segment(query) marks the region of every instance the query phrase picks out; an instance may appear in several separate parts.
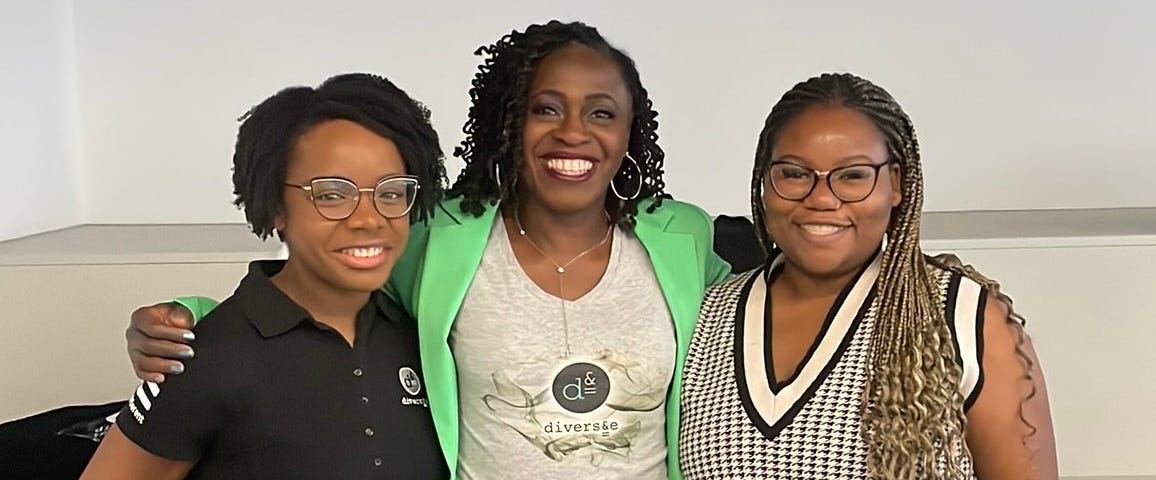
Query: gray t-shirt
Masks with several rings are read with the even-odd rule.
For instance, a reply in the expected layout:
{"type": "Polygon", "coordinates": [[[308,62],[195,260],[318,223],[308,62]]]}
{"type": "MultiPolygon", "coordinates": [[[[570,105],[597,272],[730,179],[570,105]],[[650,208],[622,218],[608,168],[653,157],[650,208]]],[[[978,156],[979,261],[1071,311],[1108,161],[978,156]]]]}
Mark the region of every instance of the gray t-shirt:
{"type": "Polygon", "coordinates": [[[665,401],[673,375],[676,349],[673,322],[647,253],[635,236],[615,229],[608,271],[590,293],[564,305],[572,354],[567,359],[562,301],[539,288],[518,265],[500,215],[494,225],[482,260],[448,338],[457,363],[461,420],[458,474],[460,478],[513,480],[553,478],[612,479],[666,479],[665,401]]]}

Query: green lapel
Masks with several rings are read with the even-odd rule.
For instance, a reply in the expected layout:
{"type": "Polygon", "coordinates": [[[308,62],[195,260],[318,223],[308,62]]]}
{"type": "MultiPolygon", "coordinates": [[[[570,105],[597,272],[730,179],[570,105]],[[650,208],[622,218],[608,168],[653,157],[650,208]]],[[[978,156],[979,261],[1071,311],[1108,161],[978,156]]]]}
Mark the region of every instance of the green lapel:
{"type": "Polygon", "coordinates": [[[458,394],[455,363],[448,343],[450,330],[478,267],[491,230],[497,208],[491,206],[478,218],[461,212],[457,202],[447,202],[446,208],[456,219],[444,214],[437,216],[438,220],[431,225],[421,278],[418,288],[417,314],[421,355],[432,416],[441,446],[451,473],[451,477],[455,475],[458,455],[459,421],[458,394]]]}

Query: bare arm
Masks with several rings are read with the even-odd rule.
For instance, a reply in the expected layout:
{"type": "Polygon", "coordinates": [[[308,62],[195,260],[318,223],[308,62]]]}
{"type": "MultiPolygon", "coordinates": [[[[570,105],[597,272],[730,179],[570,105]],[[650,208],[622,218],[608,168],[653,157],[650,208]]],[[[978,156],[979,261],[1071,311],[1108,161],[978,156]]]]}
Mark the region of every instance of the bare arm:
{"type": "Polygon", "coordinates": [[[967,415],[967,443],[975,461],[977,478],[984,479],[1058,479],[1058,471],[1055,442],[1047,391],[1043,372],[1030,339],[1019,324],[1009,322],[1007,306],[993,297],[988,300],[984,315],[983,339],[984,349],[982,364],[984,379],[981,392],[967,415]],[[1022,357],[1026,357],[1030,364],[1030,382],[1025,375],[1029,370],[1022,357]],[[1017,354],[1017,344],[1022,355],[1017,354]]]}
{"type": "Polygon", "coordinates": [[[80,478],[84,480],[176,480],[185,478],[193,466],[192,462],[165,459],[148,452],[130,440],[114,425],[106,435],[80,478]]]}

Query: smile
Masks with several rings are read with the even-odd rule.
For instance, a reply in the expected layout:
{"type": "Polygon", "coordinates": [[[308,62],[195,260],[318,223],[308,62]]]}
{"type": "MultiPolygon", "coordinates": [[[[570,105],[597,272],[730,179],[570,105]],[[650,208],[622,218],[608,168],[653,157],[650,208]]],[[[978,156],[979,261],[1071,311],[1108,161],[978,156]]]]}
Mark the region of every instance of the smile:
{"type": "Polygon", "coordinates": [[[548,172],[557,176],[574,179],[579,179],[589,174],[594,167],[594,162],[586,159],[551,158],[545,160],[545,166],[548,172]]]}
{"type": "Polygon", "coordinates": [[[351,248],[343,249],[339,252],[357,258],[370,258],[378,256],[382,254],[384,250],[382,247],[371,247],[367,248],[351,248]]]}
{"type": "Polygon", "coordinates": [[[347,267],[357,270],[366,270],[375,269],[386,263],[388,257],[387,252],[388,249],[384,246],[369,246],[367,247],[350,247],[337,250],[338,260],[347,267]]]}
{"type": "Polygon", "coordinates": [[[802,224],[798,226],[807,233],[816,236],[828,236],[843,232],[849,228],[849,226],[834,225],[828,224],[802,224]]]}

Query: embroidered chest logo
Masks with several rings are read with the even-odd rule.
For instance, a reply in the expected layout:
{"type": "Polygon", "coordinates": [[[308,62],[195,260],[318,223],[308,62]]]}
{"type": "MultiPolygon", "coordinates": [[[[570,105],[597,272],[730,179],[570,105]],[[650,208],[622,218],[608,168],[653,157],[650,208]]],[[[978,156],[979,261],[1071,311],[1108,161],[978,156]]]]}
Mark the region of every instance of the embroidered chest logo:
{"type": "Polygon", "coordinates": [[[406,392],[411,395],[418,395],[422,389],[421,380],[413,369],[409,367],[401,367],[398,374],[401,385],[406,392]]]}
{"type": "Polygon", "coordinates": [[[582,362],[569,365],[562,369],[555,377],[552,384],[552,392],[556,402],[568,411],[575,413],[588,413],[602,406],[608,398],[611,386],[609,377],[605,370],[594,364],[582,362]]]}

